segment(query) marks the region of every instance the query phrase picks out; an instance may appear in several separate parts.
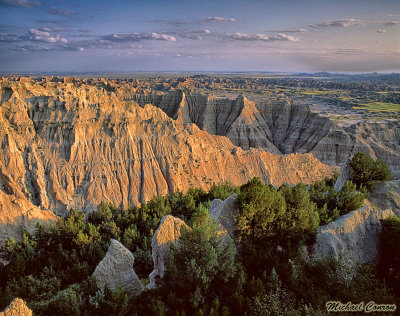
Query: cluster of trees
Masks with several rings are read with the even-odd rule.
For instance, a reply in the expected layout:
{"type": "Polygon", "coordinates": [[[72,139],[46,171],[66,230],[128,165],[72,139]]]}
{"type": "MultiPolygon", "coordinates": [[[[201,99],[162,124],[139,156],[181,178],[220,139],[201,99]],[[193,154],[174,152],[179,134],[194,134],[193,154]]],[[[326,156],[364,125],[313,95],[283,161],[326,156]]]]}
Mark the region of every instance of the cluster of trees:
{"type": "Polygon", "coordinates": [[[266,315],[270,314],[307,315],[325,314],[325,302],[329,300],[352,301],[399,302],[400,259],[391,252],[400,241],[400,218],[392,218],[383,222],[381,262],[378,268],[362,264],[350,281],[345,270],[350,269],[345,260],[332,260],[311,263],[305,259],[306,248],[312,244],[317,227],[361,206],[367,192],[363,183],[358,184],[348,181],[338,193],[333,187],[338,175],[309,185],[299,184],[292,187],[284,185],[278,188],[263,184],[257,177],[238,188],[226,183],[214,186],[207,192],[201,189],[191,189],[185,194],[177,192],[165,197],[156,197],[141,206],[122,210],[108,203],[102,203],[86,218],[80,210],[71,210],[67,216],[51,226],[37,225],[34,235],[24,232],[21,241],[8,240],[0,251],[0,258],[9,262],[6,266],[0,265],[0,311],[15,297],[22,297],[37,315],[233,315],[266,315]],[[159,288],[143,292],[138,298],[131,298],[122,290],[100,292],[91,276],[97,264],[102,260],[112,238],[121,241],[135,256],[134,269],[145,285],[153,266],[151,255],[151,239],[162,217],[168,213],[184,220],[191,227],[182,231],[179,247],[172,246],[169,255],[166,274],[159,288]],[[234,193],[238,193],[237,204],[238,208],[236,242],[219,237],[215,224],[209,216],[210,201],[216,198],[223,199],[234,193]]]}

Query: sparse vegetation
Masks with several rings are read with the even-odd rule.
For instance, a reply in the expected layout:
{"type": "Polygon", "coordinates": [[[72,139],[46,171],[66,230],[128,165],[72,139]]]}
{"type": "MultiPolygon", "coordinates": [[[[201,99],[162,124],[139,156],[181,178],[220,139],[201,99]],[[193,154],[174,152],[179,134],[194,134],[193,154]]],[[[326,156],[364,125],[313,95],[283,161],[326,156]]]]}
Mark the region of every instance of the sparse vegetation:
{"type": "Polygon", "coordinates": [[[375,161],[370,157],[363,153],[356,153],[350,161],[350,166],[351,170],[350,175],[350,180],[354,182],[357,186],[357,188],[361,190],[365,189],[371,192],[375,189],[377,184],[383,181],[386,181],[390,179],[391,174],[386,163],[379,159],[375,161]]]}

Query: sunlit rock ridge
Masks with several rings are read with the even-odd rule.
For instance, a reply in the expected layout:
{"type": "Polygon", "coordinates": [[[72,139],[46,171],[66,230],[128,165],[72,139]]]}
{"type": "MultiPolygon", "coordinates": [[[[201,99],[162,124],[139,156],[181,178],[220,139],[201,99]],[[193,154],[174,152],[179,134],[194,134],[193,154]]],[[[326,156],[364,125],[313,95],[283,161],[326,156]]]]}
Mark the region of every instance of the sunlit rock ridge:
{"type": "Polygon", "coordinates": [[[329,119],[312,112],[309,107],[293,103],[288,97],[265,98],[261,101],[253,102],[240,95],[235,99],[218,98],[181,91],[177,91],[164,94],[140,93],[133,95],[132,99],[142,106],[149,103],[160,108],[170,117],[185,123],[193,123],[210,134],[227,136],[234,144],[244,149],[260,147],[274,154],[311,153],[326,164],[341,165],[357,152],[364,152],[375,158],[380,158],[387,162],[394,172],[400,173],[400,123],[395,121],[360,122],[345,128],[339,126],[329,119]]]}
{"type": "MultiPolygon", "coordinates": [[[[310,183],[336,172],[337,168],[323,164],[311,154],[295,154],[279,156],[258,148],[243,149],[234,145],[228,137],[211,134],[228,134],[235,122],[246,112],[243,108],[238,111],[236,103],[245,103],[255,107],[241,97],[236,100],[225,100],[226,110],[218,116],[205,117],[199,113],[199,120],[203,123],[193,124],[188,118],[194,118],[193,105],[190,113],[186,111],[190,107],[184,102],[174,115],[160,103],[155,106],[140,100],[138,94],[126,89],[106,89],[95,85],[49,82],[28,82],[2,80],[0,84],[1,101],[0,107],[0,221],[6,228],[15,223],[20,229],[26,228],[27,213],[30,219],[55,220],[54,214],[62,215],[71,207],[81,208],[86,212],[93,211],[101,201],[108,201],[122,207],[143,202],[156,195],[163,195],[176,190],[186,191],[191,186],[207,189],[215,182],[229,181],[236,185],[242,184],[257,175],[264,181],[276,185],[284,183],[294,184],[300,182],[310,183]]],[[[166,105],[178,102],[164,99],[166,105]]],[[[207,108],[205,112],[214,112],[207,108]]]]}

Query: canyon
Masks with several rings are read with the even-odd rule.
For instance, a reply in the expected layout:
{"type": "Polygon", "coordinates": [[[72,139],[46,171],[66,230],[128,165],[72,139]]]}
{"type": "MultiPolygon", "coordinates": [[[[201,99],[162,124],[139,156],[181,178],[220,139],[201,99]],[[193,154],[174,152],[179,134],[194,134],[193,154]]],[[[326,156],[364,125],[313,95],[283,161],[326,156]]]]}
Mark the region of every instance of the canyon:
{"type": "Polygon", "coordinates": [[[246,110],[237,106],[237,101],[251,105],[242,96],[235,100],[224,100],[227,109],[215,117],[200,115],[198,121],[207,124],[208,128],[189,122],[190,114],[194,119],[194,112],[188,113],[189,106],[183,103],[179,109],[167,109],[168,104],[174,105],[179,99],[167,99],[184,94],[178,91],[171,96],[160,97],[165,101],[153,105],[149,101],[141,101],[138,93],[125,87],[111,89],[105,85],[92,85],[83,83],[37,82],[30,80],[15,81],[4,79],[0,82],[1,103],[0,108],[0,218],[2,235],[0,242],[11,236],[18,238],[23,229],[32,230],[38,220],[51,222],[72,208],[79,208],[88,213],[94,210],[101,201],[111,202],[118,206],[126,208],[130,204],[136,204],[149,200],[155,195],[164,195],[177,190],[185,191],[191,187],[210,188],[212,184],[227,181],[239,186],[256,176],[274,185],[302,183],[311,183],[337,172],[339,168],[321,163],[312,153],[279,155],[257,148],[243,148],[232,143],[228,137],[219,134],[227,133],[232,119],[245,115],[246,110]]]}
{"type": "Polygon", "coordinates": [[[395,178],[400,174],[400,123],[394,120],[364,121],[344,127],[283,95],[270,96],[251,100],[240,94],[233,98],[224,98],[207,94],[201,94],[187,88],[164,92],[105,81],[68,80],[45,80],[3,78],[0,82],[0,214],[1,242],[11,236],[18,238],[24,228],[32,232],[37,221],[52,222],[72,208],[82,209],[86,214],[94,210],[102,200],[124,208],[147,201],[156,195],[165,195],[177,190],[184,192],[191,187],[210,188],[213,183],[229,182],[239,186],[256,176],[265,182],[277,186],[282,184],[311,183],[336,173],[353,154],[360,151],[387,162],[395,178]]]}

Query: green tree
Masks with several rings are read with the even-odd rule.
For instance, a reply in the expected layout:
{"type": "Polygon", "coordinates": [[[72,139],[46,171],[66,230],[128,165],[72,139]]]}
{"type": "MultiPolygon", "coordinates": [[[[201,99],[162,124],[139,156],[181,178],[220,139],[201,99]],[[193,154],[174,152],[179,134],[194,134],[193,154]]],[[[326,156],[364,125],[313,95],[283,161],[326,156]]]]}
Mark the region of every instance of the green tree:
{"type": "Polygon", "coordinates": [[[174,310],[179,310],[183,308],[190,313],[198,309],[210,304],[217,296],[221,302],[227,302],[236,292],[240,290],[242,285],[244,276],[240,265],[235,260],[235,249],[232,242],[228,242],[224,243],[218,236],[214,226],[209,218],[204,218],[205,213],[201,210],[197,213],[202,220],[194,220],[193,228],[189,229],[182,228],[182,234],[179,240],[179,245],[176,247],[172,245],[169,257],[167,263],[167,269],[166,274],[163,280],[163,287],[166,298],[167,305],[174,310]]]}
{"type": "Polygon", "coordinates": [[[370,193],[375,189],[377,184],[380,182],[389,180],[391,174],[386,163],[379,159],[375,161],[370,157],[363,153],[357,153],[350,159],[350,166],[351,170],[350,175],[350,180],[357,185],[358,190],[364,186],[370,193]]]}

